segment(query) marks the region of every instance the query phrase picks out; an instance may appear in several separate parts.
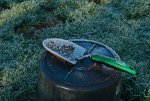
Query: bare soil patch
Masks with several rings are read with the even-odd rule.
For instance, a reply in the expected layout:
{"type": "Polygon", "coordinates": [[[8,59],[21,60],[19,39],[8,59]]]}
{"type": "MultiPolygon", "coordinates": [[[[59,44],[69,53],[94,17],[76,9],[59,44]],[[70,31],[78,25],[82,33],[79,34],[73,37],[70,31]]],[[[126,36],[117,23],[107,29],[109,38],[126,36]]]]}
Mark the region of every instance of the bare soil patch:
{"type": "Polygon", "coordinates": [[[45,28],[49,27],[53,27],[59,24],[60,24],[60,25],[64,23],[63,21],[51,18],[51,19],[46,20],[48,21],[41,22],[37,24],[26,24],[22,23],[24,24],[17,26],[15,26],[15,30],[14,28],[15,32],[19,33],[23,33],[28,36],[32,36],[31,37],[33,36],[38,37],[37,32],[45,28]]]}

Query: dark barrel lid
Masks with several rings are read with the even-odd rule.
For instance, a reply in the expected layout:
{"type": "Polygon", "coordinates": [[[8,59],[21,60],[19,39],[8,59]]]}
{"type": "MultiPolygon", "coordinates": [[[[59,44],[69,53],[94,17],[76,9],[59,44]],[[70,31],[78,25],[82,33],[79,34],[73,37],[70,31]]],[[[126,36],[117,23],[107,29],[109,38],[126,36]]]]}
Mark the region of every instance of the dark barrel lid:
{"type": "MultiPolygon", "coordinates": [[[[41,59],[40,64],[41,69],[49,79],[50,80],[58,85],[58,86],[69,89],[75,89],[80,88],[78,89],[83,89],[90,86],[90,87],[99,85],[100,86],[109,86],[106,84],[109,84],[115,82],[115,81],[120,79],[120,72],[117,71],[112,68],[100,63],[97,63],[93,61],[89,58],[87,58],[79,62],[75,65],[73,66],[67,65],[65,61],[62,61],[60,60],[52,54],[48,52],[45,52],[41,59]]],[[[94,41],[86,40],[76,39],[71,41],[85,48],[90,51],[90,54],[98,53],[99,54],[114,58],[115,59],[120,59],[116,52],[112,50],[112,49],[105,45],[94,41]]]]}

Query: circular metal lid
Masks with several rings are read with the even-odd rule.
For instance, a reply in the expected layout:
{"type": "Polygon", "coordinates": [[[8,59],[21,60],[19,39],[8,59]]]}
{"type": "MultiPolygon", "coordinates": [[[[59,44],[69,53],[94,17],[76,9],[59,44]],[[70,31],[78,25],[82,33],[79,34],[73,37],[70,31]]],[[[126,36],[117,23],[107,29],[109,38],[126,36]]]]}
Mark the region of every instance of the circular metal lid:
{"type": "MultiPolygon", "coordinates": [[[[77,63],[76,65],[72,66],[66,64],[65,61],[62,61],[60,60],[52,54],[48,52],[46,52],[41,61],[41,67],[43,71],[45,71],[46,74],[48,78],[49,78],[59,85],[63,86],[67,85],[74,87],[74,86],[79,87],[92,86],[100,84],[104,84],[112,82],[112,80],[114,80],[118,79],[119,75],[119,72],[110,67],[107,66],[103,64],[97,63],[93,61],[89,58],[85,58],[85,59],[77,63]]],[[[112,49],[105,45],[94,41],[84,40],[80,40],[76,39],[78,40],[70,40],[73,42],[83,47],[88,50],[89,50],[90,54],[94,54],[96,53],[110,57],[115,59],[119,59],[119,57],[112,49]]]]}

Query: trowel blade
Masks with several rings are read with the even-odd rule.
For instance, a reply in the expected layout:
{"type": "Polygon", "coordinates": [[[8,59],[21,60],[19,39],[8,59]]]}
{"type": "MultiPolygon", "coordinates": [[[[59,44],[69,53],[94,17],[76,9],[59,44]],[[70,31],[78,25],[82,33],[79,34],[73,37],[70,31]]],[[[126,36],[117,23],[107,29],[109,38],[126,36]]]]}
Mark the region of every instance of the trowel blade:
{"type": "Polygon", "coordinates": [[[76,58],[82,57],[87,51],[86,49],[70,41],[62,39],[56,38],[49,38],[51,39],[47,39],[43,41],[43,45],[45,49],[59,58],[63,59],[64,60],[73,65],[75,65],[77,63],[77,59],[76,58]]]}

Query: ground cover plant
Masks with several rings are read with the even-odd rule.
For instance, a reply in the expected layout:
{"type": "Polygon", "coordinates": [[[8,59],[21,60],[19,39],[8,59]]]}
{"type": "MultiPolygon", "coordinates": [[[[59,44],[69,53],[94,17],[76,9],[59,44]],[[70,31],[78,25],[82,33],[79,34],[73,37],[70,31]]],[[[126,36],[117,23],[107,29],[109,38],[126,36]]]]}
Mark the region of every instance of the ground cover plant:
{"type": "Polygon", "coordinates": [[[124,101],[150,101],[149,85],[150,86],[150,0],[1,0],[0,3],[0,101],[31,101],[35,100],[35,93],[37,81],[38,71],[39,66],[38,65],[39,59],[41,55],[44,50],[41,43],[46,38],[50,38],[54,37],[67,39],[80,38],[88,39],[98,41],[106,44],[111,47],[120,55],[121,59],[127,63],[132,65],[136,68],[138,72],[137,76],[129,76],[123,72],[122,77],[122,96],[121,96],[124,101]]]}

